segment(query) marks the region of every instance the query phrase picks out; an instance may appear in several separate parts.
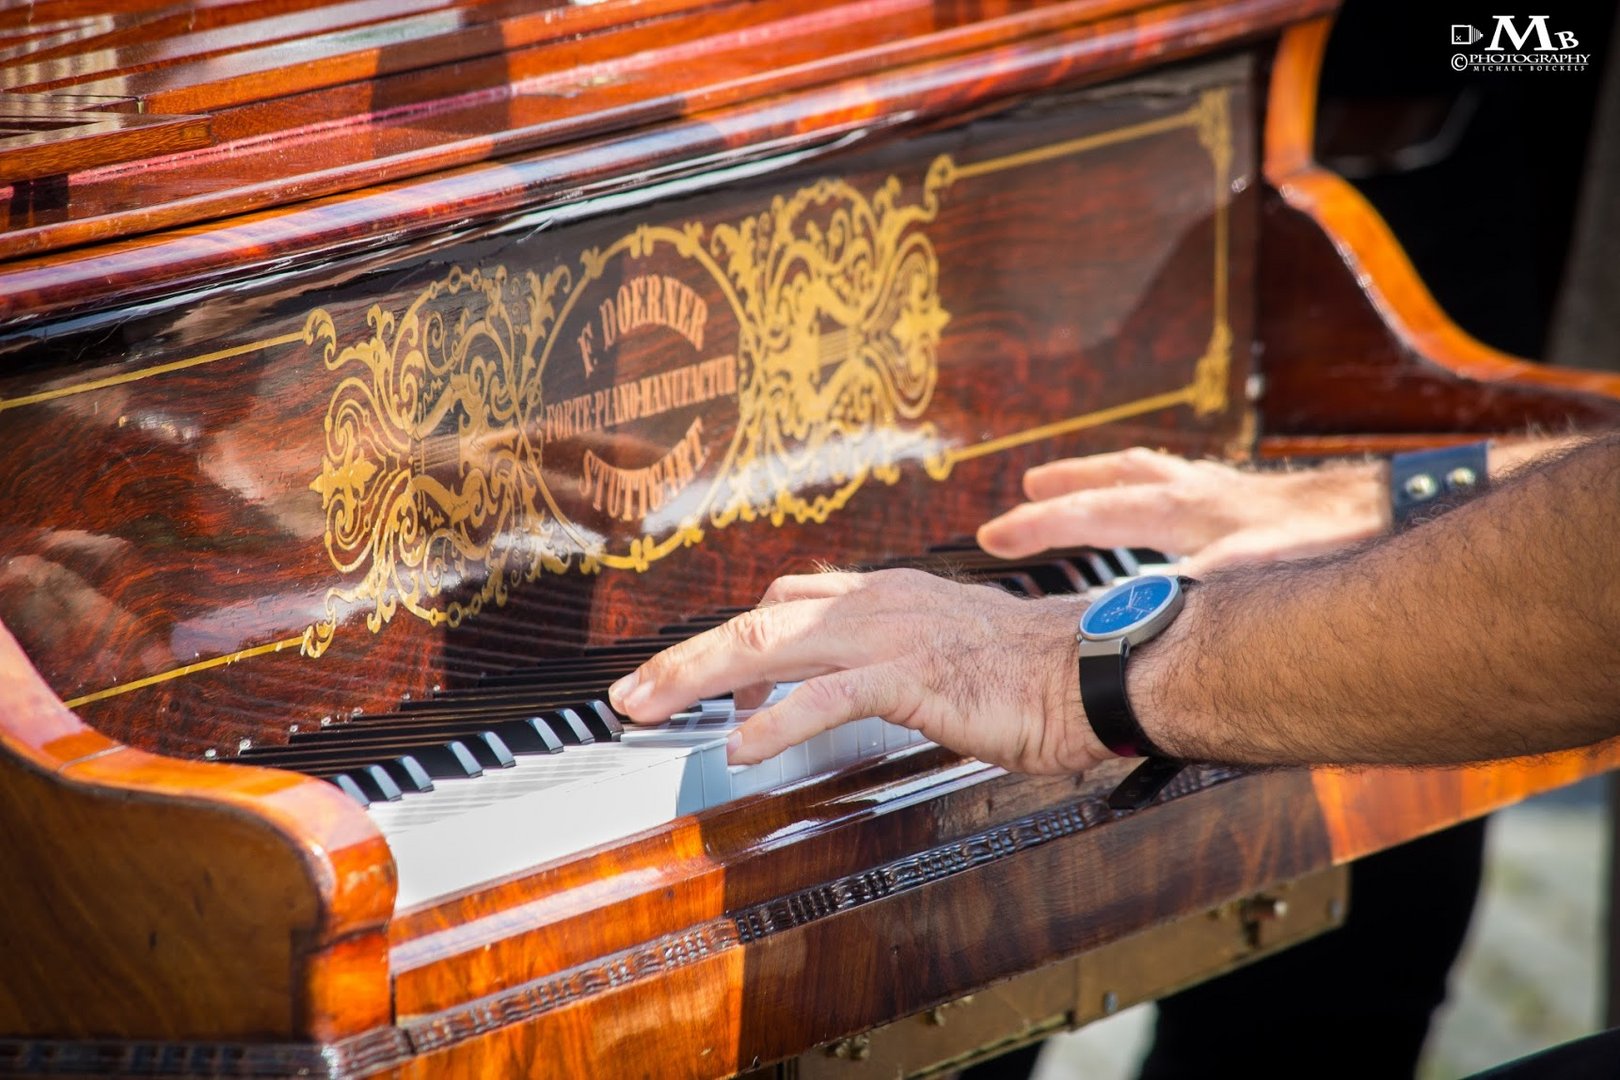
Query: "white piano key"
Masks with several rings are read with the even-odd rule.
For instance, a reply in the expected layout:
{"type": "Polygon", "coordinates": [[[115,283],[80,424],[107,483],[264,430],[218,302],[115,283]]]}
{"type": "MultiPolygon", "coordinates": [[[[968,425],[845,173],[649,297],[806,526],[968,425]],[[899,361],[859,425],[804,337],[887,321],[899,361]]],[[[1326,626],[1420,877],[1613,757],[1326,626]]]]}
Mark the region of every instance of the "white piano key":
{"type": "Polygon", "coordinates": [[[1122,567],[1126,576],[1135,576],[1142,573],[1141,564],[1129,549],[1121,548],[1112,549],[1112,553],[1122,567]]]}
{"type": "Polygon", "coordinates": [[[373,815],[391,847],[399,873],[398,907],[407,907],[577,851],[632,834],[702,808],[707,798],[702,755],[690,747],[644,747],[605,744],[571,748],[560,755],[523,755],[516,766],[473,780],[451,781],[373,815]],[[572,755],[602,759],[586,765],[563,760],[572,755]],[[593,754],[611,746],[618,754],[593,754]]]}
{"type": "Polygon", "coordinates": [[[779,754],[780,765],[783,785],[790,784],[813,774],[809,768],[809,757],[803,744],[797,744],[779,754]]]}
{"type": "Polygon", "coordinates": [[[836,768],[837,764],[833,750],[833,732],[822,732],[803,743],[806,760],[805,764],[807,775],[815,775],[831,771],[836,768]]]}
{"type": "Polygon", "coordinates": [[[698,761],[698,769],[701,775],[704,797],[704,809],[724,804],[732,799],[732,787],[726,755],[726,743],[722,740],[696,749],[695,755],[698,761]]]}
{"type": "Polygon", "coordinates": [[[833,746],[832,757],[835,766],[839,766],[858,760],[860,747],[856,728],[853,723],[846,723],[834,729],[831,733],[833,746]]]}
{"type": "Polygon", "coordinates": [[[769,790],[783,785],[783,781],[781,756],[777,755],[757,764],[730,767],[732,797],[737,798],[769,790]]]}
{"type": "Polygon", "coordinates": [[[852,725],[855,729],[857,744],[857,759],[865,759],[880,756],[884,751],[884,721],[878,717],[868,717],[857,721],[852,725]]]}

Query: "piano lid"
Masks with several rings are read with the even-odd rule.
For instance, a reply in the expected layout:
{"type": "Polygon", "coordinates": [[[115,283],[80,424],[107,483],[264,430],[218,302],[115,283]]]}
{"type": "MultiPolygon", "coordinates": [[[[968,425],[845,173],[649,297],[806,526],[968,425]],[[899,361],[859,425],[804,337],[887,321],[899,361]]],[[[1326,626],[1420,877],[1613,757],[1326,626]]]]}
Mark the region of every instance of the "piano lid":
{"type": "MultiPolygon", "coordinates": [[[[351,206],[343,226],[346,240],[457,227],[539,200],[575,197],[596,185],[654,180],[681,160],[751,142],[762,155],[951,113],[1046,86],[1113,77],[1146,63],[1140,25],[1151,21],[1154,61],[1182,57],[1332,8],[1325,0],[1259,0],[1234,13],[1203,3],[936,3],[932,0],[826,3],[821,0],[609,0],[595,4],[462,0],[363,0],[330,6],[242,0],[177,14],[166,7],[48,22],[47,4],[0,16],[0,139],[0,259],[27,257],[434,175],[433,184],[381,188],[382,201],[351,206]],[[663,158],[617,152],[611,134],[658,125],[668,130],[663,158]],[[488,162],[552,150],[548,183],[505,175],[488,162]],[[1019,51],[968,85],[958,77],[969,58],[1018,44],[1019,51]],[[751,102],[771,118],[742,123],[740,109],[751,102]],[[797,96],[768,108],[759,103],[787,92],[797,96]]],[[[30,287],[0,285],[0,294],[28,293],[27,316],[41,314],[53,298],[30,287]]],[[[265,227],[257,243],[286,242],[287,234],[265,227]]],[[[0,312],[20,316],[22,305],[0,298],[0,312]]]]}

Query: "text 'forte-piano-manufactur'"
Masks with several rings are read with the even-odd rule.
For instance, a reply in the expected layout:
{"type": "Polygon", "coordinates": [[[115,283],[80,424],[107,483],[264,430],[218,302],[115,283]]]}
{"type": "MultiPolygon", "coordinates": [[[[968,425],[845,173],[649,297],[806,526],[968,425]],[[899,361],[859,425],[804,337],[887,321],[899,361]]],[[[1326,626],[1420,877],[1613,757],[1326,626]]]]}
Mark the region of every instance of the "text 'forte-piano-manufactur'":
{"type": "Polygon", "coordinates": [[[850,726],[747,771],[724,765],[729,701],[700,702],[665,727],[626,732],[602,692],[640,657],[753,601],[776,574],[817,564],[946,566],[1032,594],[1087,589],[1134,571],[1140,551],[1074,551],[1004,566],[952,541],[1017,499],[1023,469],[1054,457],[1140,443],[1235,460],[1413,446],[1437,435],[1615,420],[1620,379],[1525,365],[1477,343],[1446,321],[1375,213],[1311,158],[1313,104],[1330,0],[1071,0],[1064,2],[613,0],[588,5],[466,0],[231,0],[86,17],[68,0],[0,11],[0,178],[9,184],[0,244],[0,624],[0,794],[0,1073],[135,1075],[893,1075],[980,1056],[1209,976],[1342,920],[1346,862],[1613,763],[1608,749],[1469,770],[1188,772],[1146,809],[1115,813],[1103,801],[1124,770],[1037,780],[961,759],[879,719],[850,726]]]}

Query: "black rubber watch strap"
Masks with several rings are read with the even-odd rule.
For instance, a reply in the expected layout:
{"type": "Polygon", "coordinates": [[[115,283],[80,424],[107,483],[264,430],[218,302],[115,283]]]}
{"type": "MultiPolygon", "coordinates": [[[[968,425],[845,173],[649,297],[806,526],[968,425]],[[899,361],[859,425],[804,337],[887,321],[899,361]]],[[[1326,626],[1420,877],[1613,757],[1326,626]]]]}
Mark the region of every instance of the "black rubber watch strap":
{"type": "Polygon", "coordinates": [[[1145,758],[1106,799],[1111,810],[1137,810],[1149,804],[1184,768],[1184,763],[1169,758],[1147,737],[1130,706],[1125,687],[1125,667],[1130,644],[1121,641],[1117,652],[1080,653],[1079,676],[1083,703],[1087,717],[1100,741],[1111,751],[1122,756],[1145,758]]]}
{"type": "Polygon", "coordinates": [[[1178,776],[1186,766],[1183,762],[1162,757],[1147,757],[1115,789],[1105,801],[1111,810],[1137,810],[1147,805],[1178,776]]]}
{"type": "Polygon", "coordinates": [[[1089,655],[1082,649],[1079,661],[1079,680],[1085,713],[1098,739],[1113,753],[1129,757],[1167,756],[1148,738],[1131,709],[1126,691],[1125,670],[1130,645],[1122,641],[1118,651],[1089,655]]]}

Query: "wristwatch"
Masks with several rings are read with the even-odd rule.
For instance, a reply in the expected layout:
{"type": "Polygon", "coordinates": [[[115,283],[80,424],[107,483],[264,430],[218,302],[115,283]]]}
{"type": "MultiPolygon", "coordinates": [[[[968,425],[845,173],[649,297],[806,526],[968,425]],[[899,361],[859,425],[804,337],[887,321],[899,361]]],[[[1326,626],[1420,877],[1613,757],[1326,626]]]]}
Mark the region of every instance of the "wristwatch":
{"type": "Polygon", "coordinates": [[[1122,756],[1147,758],[1107,800],[1113,808],[1136,808],[1149,802],[1184,766],[1168,757],[1146,736],[1129,703],[1126,687],[1126,666],[1131,647],[1142,645],[1164,630],[1182,609],[1187,589],[1195,583],[1189,578],[1166,575],[1143,575],[1107,590],[1084,611],[1079,624],[1079,684],[1085,713],[1098,739],[1111,751],[1122,756]]]}

